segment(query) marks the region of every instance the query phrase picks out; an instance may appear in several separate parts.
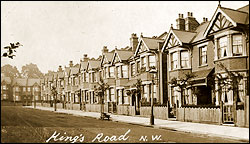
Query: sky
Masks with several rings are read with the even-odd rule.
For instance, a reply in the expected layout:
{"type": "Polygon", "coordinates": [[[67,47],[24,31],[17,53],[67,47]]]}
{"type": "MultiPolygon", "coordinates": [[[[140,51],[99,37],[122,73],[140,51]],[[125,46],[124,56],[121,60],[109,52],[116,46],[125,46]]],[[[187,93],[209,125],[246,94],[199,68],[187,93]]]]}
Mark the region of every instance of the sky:
{"type": "MultiPolygon", "coordinates": [[[[132,33],[136,33],[138,37],[142,34],[147,37],[158,36],[165,32],[169,32],[172,23],[176,29],[176,21],[179,13],[184,14],[184,19],[187,15],[187,12],[192,12],[197,21],[201,23],[204,17],[211,19],[218,5],[218,1],[130,1],[5,1],[1,1],[1,55],[5,51],[4,47],[13,43],[20,42],[23,46],[18,49],[14,59],[10,59],[5,57],[1,57],[1,66],[8,64],[15,66],[21,71],[22,66],[31,63],[36,64],[43,74],[49,70],[56,71],[59,65],[63,67],[68,66],[71,59],[74,64],[79,63],[84,54],[88,54],[90,58],[97,58],[101,53],[103,46],[107,46],[109,50],[113,50],[117,45],[117,48],[123,48],[130,45],[129,39],[132,33]]],[[[242,7],[250,3],[247,1],[221,1],[221,6],[234,9],[242,7]]]]}

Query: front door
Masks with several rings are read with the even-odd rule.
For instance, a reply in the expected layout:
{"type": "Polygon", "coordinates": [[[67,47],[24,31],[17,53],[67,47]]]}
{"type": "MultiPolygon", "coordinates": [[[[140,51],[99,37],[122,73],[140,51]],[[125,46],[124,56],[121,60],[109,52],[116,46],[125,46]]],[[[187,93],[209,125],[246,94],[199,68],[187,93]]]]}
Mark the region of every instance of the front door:
{"type": "Polygon", "coordinates": [[[234,123],[234,116],[233,109],[233,105],[225,105],[227,104],[223,105],[223,123],[234,123]]]}

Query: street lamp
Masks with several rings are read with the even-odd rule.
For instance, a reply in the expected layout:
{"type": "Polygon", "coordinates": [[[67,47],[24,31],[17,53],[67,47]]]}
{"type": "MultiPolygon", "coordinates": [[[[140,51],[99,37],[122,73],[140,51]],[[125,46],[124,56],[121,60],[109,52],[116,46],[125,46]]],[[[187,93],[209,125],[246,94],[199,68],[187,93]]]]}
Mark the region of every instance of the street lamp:
{"type": "Polygon", "coordinates": [[[154,93],[154,74],[158,73],[157,72],[157,70],[153,68],[152,69],[151,68],[149,72],[152,76],[152,81],[151,96],[151,110],[150,121],[150,125],[154,125],[154,121],[153,106],[153,99],[154,95],[153,97],[154,93]]]}
{"type": "Polygon", "coordinates": [[[54,84],[52,84],[52,94],[54,97],[54,111],[56,111],[56,107],[57,99],[57,95],[56,86],[55,88],[54,84]]]}

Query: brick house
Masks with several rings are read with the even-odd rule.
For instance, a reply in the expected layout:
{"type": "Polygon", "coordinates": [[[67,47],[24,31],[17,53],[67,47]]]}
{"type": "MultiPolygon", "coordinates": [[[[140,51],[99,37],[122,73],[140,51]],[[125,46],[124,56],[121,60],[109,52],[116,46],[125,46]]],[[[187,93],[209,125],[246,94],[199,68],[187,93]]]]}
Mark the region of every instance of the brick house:
{"type": "Polygon", "coordinates": [[[7,100],[11,101],[13,99],[12,96],[12,85],[11,87],[12,82],[10,77],[6,77],[1,75],[1,100],[7,100]]]}

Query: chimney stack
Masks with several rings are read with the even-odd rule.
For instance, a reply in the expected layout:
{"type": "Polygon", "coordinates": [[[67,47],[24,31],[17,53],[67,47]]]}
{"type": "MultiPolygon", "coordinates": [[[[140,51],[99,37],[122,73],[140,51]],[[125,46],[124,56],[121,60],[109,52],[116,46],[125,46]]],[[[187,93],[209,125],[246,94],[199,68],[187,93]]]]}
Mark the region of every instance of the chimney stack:
{"type": "Polygon", "coordinates": [[[107,46],[103,46],[102,53],[108,53],[109,50],[108,50],[107,46]]]}
{"type": "Polygon", "coordinates": [[[83,58],[83,62],[87,62],[89,59],[86,53],[85,55],[84,53],[83,58]]]}
{"type": "Polygon", "coordinates": [[[187,17],[185,19],[185,30],[188,31],[192,31],[192,32],[196,30],[199,25],[199,24],[195,18],[193,17],[193,13],[192,12],[188,12],[187,15],[187,17]]]}
{"type": "Polygon", "coordinates": [[[136,34],[137,33],[133,33],[131,34],[130,43],[130,47],[131,47],[133,52],[135,52],[136,49],[138,44],[138,38],[136,34]]]}
{"type": "Polygon", "coordinates": [[[176,20],[176,25],[178,30],[183,30],[184,32],[185,28],[185,19],[183,18],[183,14],[179,14],[179,18],[177,19],[176,20]]]}
{"type": "Polygon", "coordinates": [[[72,59],[69,63],[69,67],[73,67],[73,62],[72,59]]]}
{"type": "Polygon", "coordinates": [[[59,65],[58,72],[62,72],[63,70],[62,71],[62,67],[63,66],[59,65]]]}

